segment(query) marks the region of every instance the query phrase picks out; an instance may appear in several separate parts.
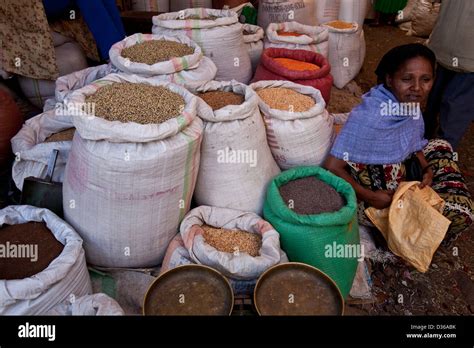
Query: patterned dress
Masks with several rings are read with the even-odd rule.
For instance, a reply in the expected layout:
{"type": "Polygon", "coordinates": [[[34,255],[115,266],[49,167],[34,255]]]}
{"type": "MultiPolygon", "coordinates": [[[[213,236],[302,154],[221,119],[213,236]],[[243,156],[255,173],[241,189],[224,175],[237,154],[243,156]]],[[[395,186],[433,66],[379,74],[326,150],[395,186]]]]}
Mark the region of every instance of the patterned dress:
{"type": "MultiPolygon", "coordinates": [[[[430,141],[423,151],[428,163],[432,166],[433,174],[433,180],[432,187],[445,201],[445,205],[443,215],[451,221],[447,234],[443,243],[448,244],[454,241],[459,236],[461,232],[468,228],[474,219],[474,205],[462,174],[456,162],[451,145],[447,141],[439,139],[435,139],[430,141]]],[[[348,160],[351,175],[359,184],[366,188],[373,190],[396,190],[401,182],[405,180],[406,171],[403,163],[398,163],[386,165],[367,165],[350,162],[348,160]]],[[[360,201],[358,207],[358,213],[359,223],[363,225],[374,227],[363,211],[368,207],[367,203],[360,201]]]]}

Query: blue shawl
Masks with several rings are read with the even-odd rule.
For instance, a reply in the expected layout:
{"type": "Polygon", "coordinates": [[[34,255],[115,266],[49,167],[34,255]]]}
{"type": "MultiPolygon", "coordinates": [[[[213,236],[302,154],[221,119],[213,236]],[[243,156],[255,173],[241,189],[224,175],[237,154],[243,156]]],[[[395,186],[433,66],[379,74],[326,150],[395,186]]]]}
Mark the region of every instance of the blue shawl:
{"type": "Polygon", "coordinates": [[[364,95],[362,103],[353,109],[340,133],[336,139],[330,153],[337,158],[357,163],[377,165],[401,163],[411,154],[421,150],[429,143],[424,137],[424,121],[420,110],[415,108],[415,112],[407,116],[407,109],[402,107],[394,95],[382,85],[377,85],[364,95]]]}

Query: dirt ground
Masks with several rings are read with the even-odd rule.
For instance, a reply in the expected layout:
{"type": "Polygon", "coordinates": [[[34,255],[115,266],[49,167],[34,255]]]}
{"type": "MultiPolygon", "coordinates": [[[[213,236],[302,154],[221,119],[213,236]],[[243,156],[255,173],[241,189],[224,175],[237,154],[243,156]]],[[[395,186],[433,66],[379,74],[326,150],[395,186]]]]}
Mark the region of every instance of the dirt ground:
{"type": "MultiPolygon", "coordinates": [[[[346,315],[472,315],[474,311],[474,226],[467,231],[450,247],[440,247],[434,256],[430,269],[424,274],[407,265],[399,259],[396,263],[371,263],[374,301],[359,301],[358,304],[349,302],[346,306],[346,315]]],[[[352,106],[357,105],[361,91],[365,93],[376,84],[376,77],[374,73],[381,56],[391,48],[405,43],[418,42],[423,42],[424,39],[406,36],[404,32],[393,26],[384,26],[376,28],[364,26],[367,45],[367,53],[363,68],[355,80],[360,90],[354,84],[342,90],[333,89],[330,104],[328,108],[330,112],[348,112],[352,106]]],[[[465,175],[470,191],[474,193],[474,126],[471,126],[459,147],[459,157],[460,167],[465,175]]]]}

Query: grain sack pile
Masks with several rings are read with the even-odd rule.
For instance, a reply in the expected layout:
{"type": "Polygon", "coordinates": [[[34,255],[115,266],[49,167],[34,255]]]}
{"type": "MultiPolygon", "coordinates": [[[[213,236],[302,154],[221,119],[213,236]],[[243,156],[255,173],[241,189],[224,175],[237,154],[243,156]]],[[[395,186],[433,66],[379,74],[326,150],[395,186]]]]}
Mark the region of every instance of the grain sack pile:
{"type": "Polygon", "coordinates": [[[244,41],[250,56],[252,67],[252,69],[254,72],[259,63],[261,55],[263,51],[264,43],[263,41],[265,33],[261,27],[249,24],[244,24],[243,29],[244,41]]]}
{"type": "Polygon", "coordinates": [[[19,132],[11,139],[12,150],[16,157],[12,170],[12,177],[18,189],[22,190],[24,179],[30,176],[41,178],[45,177],[47,170],[47,166],[53,149],[59,150],[59,152],[54,171],[52,181],[57,182],[63,182],[65,168],[69,155],[71,144],[73,134],[71,130],[73,123],[71,116],[60,113],[55,109],[42,113],[26,121],[19,132]]]}
{"type": "Polygon", "coordinates": [[[215,111],[209,104],[202,101],[200,106],[199,115],[204,120],[204,129],[201,153],[201,160],[194,198],[197,204],[229,208],[261,214],[267,184],[273,176],[277,175],[280,171],[273,157],[266,141],[265,128],[258,106],[258,98],[255,92],[249,87],[235,81],[227,82],[220,82],[212,81],[205,84],[193,87],[192,91],[197,94],[208,92],[220,92],[209,97],[208,103],[214,104],[215,111]],[[232,98],[226,106],[220,101],[226,96],[232,98]],[[235,95],[221,93],[232,92],[241,96],[240,101],[236,101],[235,95]]]}
{"type": "Polygon", "coordinates": [[[266,30],[266,35],[264,43],[264,48],[271,48],[269,47],[290,49],[307,50],[321,54],[325,57],[328,57],[328,28],[321,26],[310,26],[301,24],[297,22],[286,22],[282,23],[271,23],[266,30]]]}
{"type": "Polygon", "coordinates": [[[248,280],[257,279],[264,271],[272,266],[281,262],[281,256],[282,252],[280,248],[279,235],[271,225],[256,214],[232,209],[204,206],[199,206],[189,212],[181,224],[180,233],[185,246],[192,260],[196,263],[206,265],[218,270],[227,277],[238,280],[248,280]]]}
{"type": "Polygon", "coordinates": [[[0,243],[4,246],[11,243],[7,249],[11,253],[14,247],[18,250],[15,257],[4,255],[0,258],[0,315],[43,315],[60,303],[73,297],[80,297],[90,294],[92,289],[81,238],[69,225],[48,210],[25,205],[4,207],[0,212],[0,243]],[[25,245],[30,246],[27,250],[19,248],[25,245]]]}
{"type": "Polygon", "coordinates": [[[310,86],[319,89],[327,105],[329,103],[333,78],[330,73],[331,67],[326,58],[319,54],[314,52],[302,50],[293,50],[281,48],[268,48],[262,53],[261,60],[252,82],[257,82],[263,80],[287,80],[298,84],[310,86]]]}
{"type": "Polygon", "coordinates": [[[331,66],[331,70],[334,80],[334,84],[337,88],[341,89],[355,77],[359,72],[363,64],[365,58],[366,48],[363,28],[356,23],[340,21],[331,21],[323,25],[329,29],[329,51],[328,60],[331,66]]]}
{"type": "Polygon", "coordinates": [[[307,25],[317,25],[317,20],[315,14],[315,0],[284,0],[280,1],[270,0],[260,0],[258,10],[258,25],[266,30],[270,23],[279,23],[291,21],[295,21],[307,25]]]}
{"type": "Polygon", "coordinates": [[[356,252],[343,258],[332,257],[328,255],[326,246],[334,243],[353,248],[357,250],[359,243],[359,234],[357,220],[357,201],[352,186],[344,180],[319,167],[310,166],[293,168],[282,173],[273,180],[269,186],[264,209],[264,217],[280,234],[281,245],[287,254],[290,261],[303,262],[314,266],[326,273],[335,281],[344,297],[348,295],[354,279],[358,263],[356,252]]]}
{"type": "Polygon", "coordinates": [[[116,43],[112,46],[109,53],[112,64],[120,71],[127,74],[134,74],[145,77],[155,77],[160,80],[168,81],[183,84],[190,82],[201,81],[203,82],[213,80],[217,72],[217,68],[211,59],[203,56],[201,48],[194,42],[182,35],[170,36],[163,35],[143,34],[138,33],[128,37],[123,40],[116,43]]]}
{"type": "Polygon", "coordinates": [[[334,135],[333,126],[333,120],[325,109],[326,105],[321,95],[320,91],[308,86],[304,86],[287,81],[261,81],[250,85],[259,95],[259,106],[266,125],[267,140],[273,155],[279,166],[282,170],[298,166],[321,165],[331,147],[334,135]]]}
{"type": "Polygon", "coordinates": [[[217,67],[217,74],[215,79],[225,81],[234,79],[243,83],[247,83],[251,78],[252,72],[252,68],[249,54],[244,42],[242,30],[242,24],[238,23],[238,18],[236,13],[230,10],[217,10],[202,8],[197,8],[163,14],[153,17],[153,26],[152,30],[153,34],[173,36],[183,34],[187,36],[201,47],[203,54],[214,62],[217,67]]]}
{"type": "Polygon", "coordinates": [[[112,74],[73,93],[70,97],[71,104],[80,106],[89,103],[95,103],[95,117],[82,110],[67,110],[74,115],[73,122],[77,130],[66,169],[63,189],[64,217],[84,237],[84,247],[90,264],[108,267],[145,267],[158,265],[162,261],[165,250],[189,208],[198,172],[202,134],[202,122],[197,116],[197,98],[179,85],[133,76],[112,74]]]}

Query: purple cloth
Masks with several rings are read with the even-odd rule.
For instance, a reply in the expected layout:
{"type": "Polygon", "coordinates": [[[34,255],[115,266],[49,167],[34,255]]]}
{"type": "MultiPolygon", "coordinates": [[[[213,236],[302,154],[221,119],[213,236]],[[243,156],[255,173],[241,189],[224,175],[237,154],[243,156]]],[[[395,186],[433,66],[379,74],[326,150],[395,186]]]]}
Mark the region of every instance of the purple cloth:
{"type": "Polygon", "coordinates": [[[335,141],[330,153],[335,157],[343,160],[363,164],[392,164],[402,162],[415,152],[422,150],[429,143],[424,137],[424,124],[421,110],[413,105],[406,104],[401,105],[393,94],[382,85],[377,85],[364,95],[362,103],[353,109],[349,116],[347,121],[335,141]]]}

